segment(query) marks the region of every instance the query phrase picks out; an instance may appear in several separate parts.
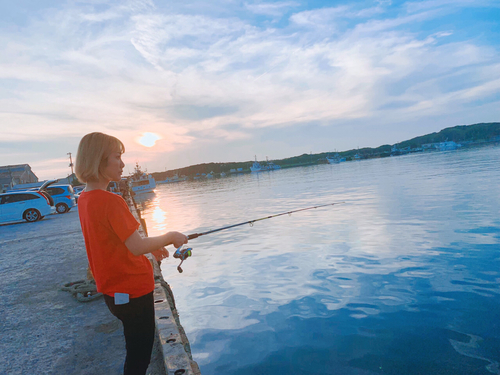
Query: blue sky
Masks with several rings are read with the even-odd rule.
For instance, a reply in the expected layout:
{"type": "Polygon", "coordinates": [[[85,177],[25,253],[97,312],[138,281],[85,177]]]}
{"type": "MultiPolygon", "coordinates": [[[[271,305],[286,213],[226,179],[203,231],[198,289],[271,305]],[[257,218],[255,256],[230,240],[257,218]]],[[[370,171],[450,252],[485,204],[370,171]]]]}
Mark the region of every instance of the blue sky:
{"type": "Polygon", "coordinates": [[[136,160],[151,172],[208,162],[259,160],[282,158],[302,154],[390,144],[455,125],[500,121],[500,1],[483,0],[373,1],[240,1],[226,0],[177,2],[163,1],[61,1],[28,0],[4,3],[0,15],[0,127],[0,165],[28,163],[41,179],[67,176],[69,171],[67,153],[76,153],[78,142],[85,133],[100,131],[120,137],[126,145],[125,161],[131,169],[136,160]],[[161,138],[152,148],[144,147],[137,142],[144,132],[157,133],[161,138]]]}

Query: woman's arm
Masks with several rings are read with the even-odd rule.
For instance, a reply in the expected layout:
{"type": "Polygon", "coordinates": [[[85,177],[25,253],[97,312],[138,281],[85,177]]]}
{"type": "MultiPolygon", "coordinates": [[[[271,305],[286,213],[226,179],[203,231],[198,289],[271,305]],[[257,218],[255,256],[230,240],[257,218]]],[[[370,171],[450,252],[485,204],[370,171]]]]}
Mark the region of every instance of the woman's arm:
{"type": "Polygon", "coordinates": [[[169,232],[163,235],[152,237],[142,237],[137,230],[125,240],[125,244],[130,252],[136,256],[152,252],[157,250],[164,246],[172,244],[177,248],[188,242],[188,238],[183,234],[175,231],[169,232]]]}

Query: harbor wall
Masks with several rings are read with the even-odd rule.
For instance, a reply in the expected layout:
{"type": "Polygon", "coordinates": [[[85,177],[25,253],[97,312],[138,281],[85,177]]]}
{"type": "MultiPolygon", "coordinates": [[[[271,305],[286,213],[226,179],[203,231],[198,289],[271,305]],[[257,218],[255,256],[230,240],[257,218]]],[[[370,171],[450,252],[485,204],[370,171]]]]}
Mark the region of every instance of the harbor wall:
{"type": "MultiPolygon", "coordinates": [[[[175,305],[175,299],[170,287],[163,277],[159,262],[150,254],[146,254],[153,267],[155,282],[154,299],[155,303],[156,333],[163,357],[163,363],[165,367],[165,373],[169,375],[199,375],[200,371],[198,365],[192,358],[190,346],[188,339],[180,322],[179,315],[175,305]]],[[[144,237],[148,236],[145,220],[141,218],[141,213],[132,197],[126,195],[125,199],[132,213],[136,219],[141,225],[138,232],[144,237]]]]}

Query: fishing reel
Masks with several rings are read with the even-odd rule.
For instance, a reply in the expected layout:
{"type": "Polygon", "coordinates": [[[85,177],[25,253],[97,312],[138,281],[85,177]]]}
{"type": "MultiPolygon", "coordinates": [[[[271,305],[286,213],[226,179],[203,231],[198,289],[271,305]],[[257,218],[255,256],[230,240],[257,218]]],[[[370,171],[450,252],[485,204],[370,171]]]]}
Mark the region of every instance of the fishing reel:
{"type": "Polygon", "coordinates": [[[177,267],[178,272],[182,274],[183,270],[181,267],[182,263],[189,257],[192,256],[192,248],[188,247],[184,247],[180,246],[175,252],[173,256],[174,258],[182,260],[181,261],[181,262],[177,267]]]}

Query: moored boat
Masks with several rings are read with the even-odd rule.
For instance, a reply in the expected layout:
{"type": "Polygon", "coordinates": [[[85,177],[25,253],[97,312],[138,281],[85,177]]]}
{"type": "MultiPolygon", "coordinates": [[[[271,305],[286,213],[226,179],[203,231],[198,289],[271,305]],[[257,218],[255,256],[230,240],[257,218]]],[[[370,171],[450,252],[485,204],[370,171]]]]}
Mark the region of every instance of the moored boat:
{"type": "Polygon", "coordinates": [[[166,178],[165,180],[155,182],[158,184],[162,184],[180,182],[185,181],[189,178],[188,177],[183,175],[180,177],[176,174],[174,176],[170,178],[166,178]]]}
{"type": "Polygon", "coordinates": [[[267,165],[263,166],[257,161],[256,157],[255,155],[255,160],[253,164],[250,168],[251,172],[255,172],[268,171],[277,170],[281,169],[281,166],[275,164],[271,161],[270,163],[267,159],[267,165]]]}
{"type": "Polygon", "coordinates": [[[278,165],[273,163],[274,162],[268,162],[267,166],[267,170],[271,171],[272,170],[277,170],[281,169],[281,166],[278,165]]]}
{"type": "Polygon", "coordinates": [[[462,146],[462,145],[453,141],[447,141],[445,142],[441,142],[439,143],[437,148],[441,151],[454,150],[462,146]]]}
{"type": "Polygon", "coordinates": [[[132,191],[137,194],[151,192],[156,188],[156,182],[152,175],[145,173],[141,169],[137,162],[134,173],[131,177],[129,181],[129,185],[132,191]]]}
{"type": "Polygon", "coordinates": [[[341,157],[339,153],[336,153],[333,157],[331,156],[327,156],[326,159],[327,160],[329,164],[336,164],[341,162],[345,162],[346,160],[346,158],[345,157],[341,157]]]}
{"type": "Polygon", "coordinates": [[[250,168],[251,172],[261,172],[263,170],[261,165],[258,162],[255,155],[255,160],[253,164],[250,168]]]}
{"type": "Polygon", "coordinates": [[[333,156],[334,157],[328,156],[326,157],[326,161],[327,160],[329,164],[335,164],[340,163],[340,157],[338,153],[333,156]]]}

